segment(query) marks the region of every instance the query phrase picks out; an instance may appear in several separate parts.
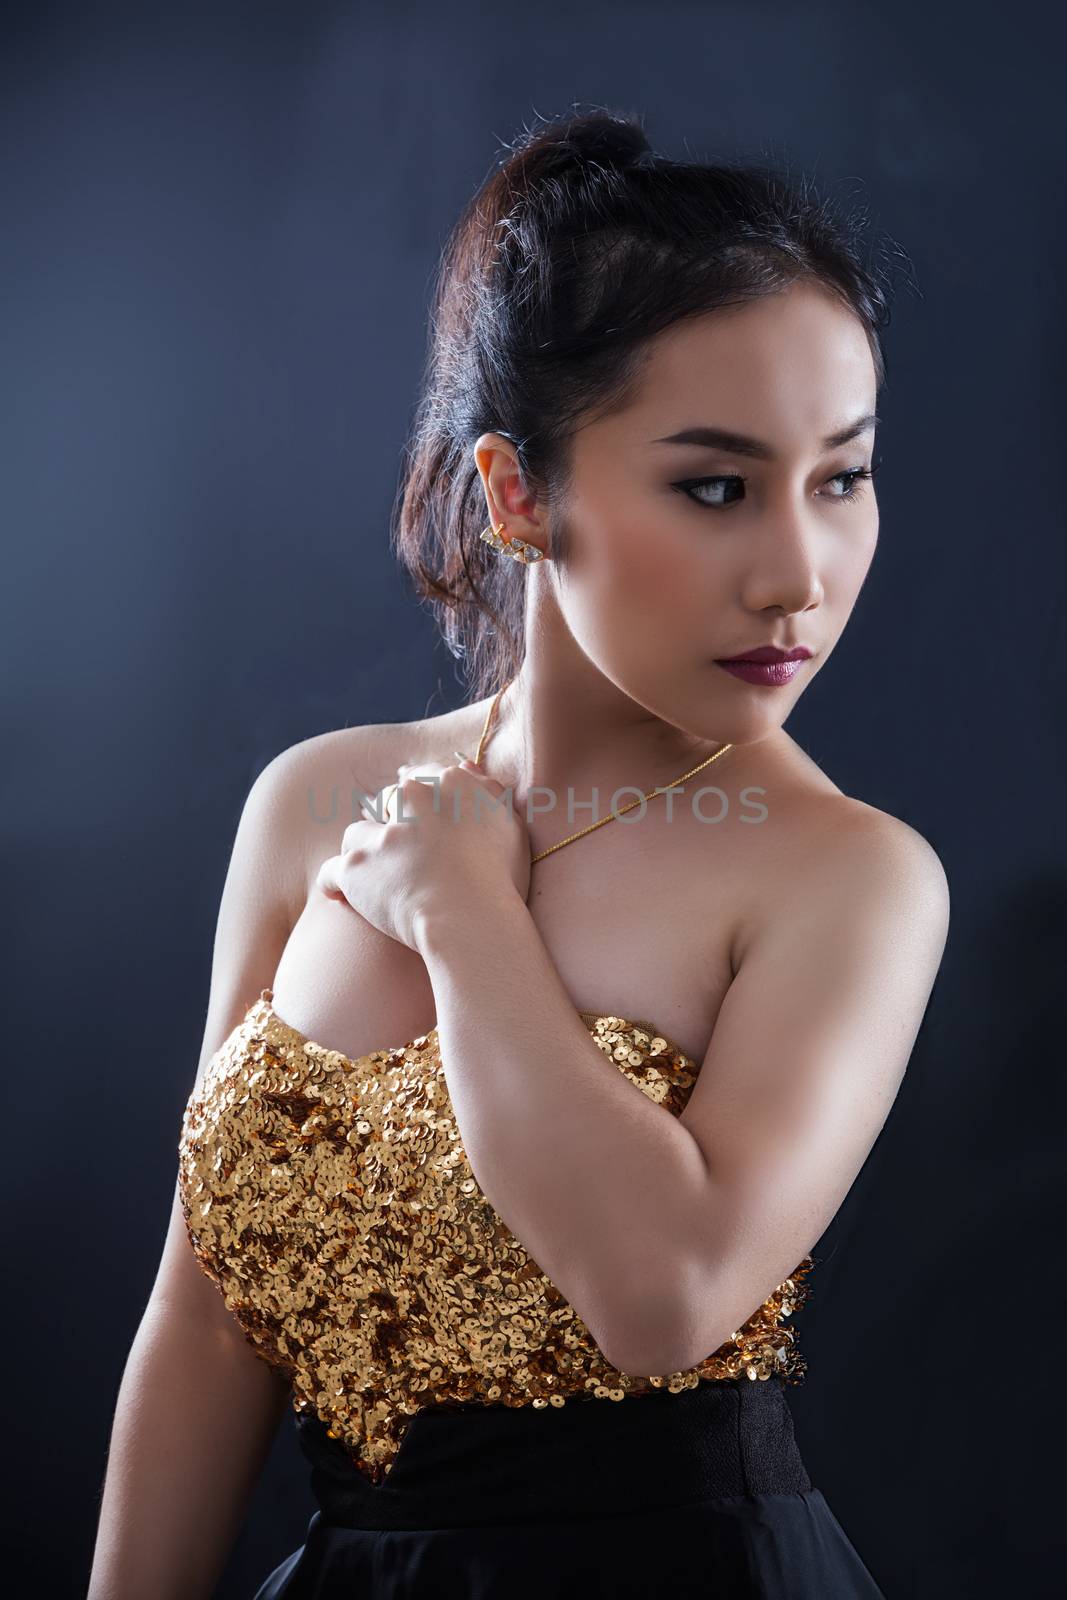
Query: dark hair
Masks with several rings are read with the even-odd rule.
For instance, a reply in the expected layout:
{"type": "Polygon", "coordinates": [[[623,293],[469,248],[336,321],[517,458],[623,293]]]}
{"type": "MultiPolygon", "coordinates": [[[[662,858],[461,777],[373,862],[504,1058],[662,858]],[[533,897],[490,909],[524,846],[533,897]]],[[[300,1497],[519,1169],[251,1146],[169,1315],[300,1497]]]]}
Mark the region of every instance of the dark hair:
{"type": "MultiPolygon", "coordinates": [[[[523,567],[494,553],[479,536],[488,516],[472,445],[484,431],[496,432],[513,442],[526,488],[554,513],[568,490],[574,429],[630,404],[652,336],[681,319],[774,294],[800,278],[816,280],[838,295],[868,331],[879,390],[887,375],[880,335],[889,318],[888,275],[860,250],[866,212],[837,217],[806,175],[795,181],[771,164],[678,162],[653,152],[637,117],[599,110],[555,119],[520,137],[463,210],[442,251],[433,296],[426,368],[409,438],[391,532],[394,551],[431,607],[451,653],[463,662],[474,699],[493,693],[514,675],[523,657],[523,567]]],[[[552,557],[566,562],[565,530],[552,527],[552,557]]]]}

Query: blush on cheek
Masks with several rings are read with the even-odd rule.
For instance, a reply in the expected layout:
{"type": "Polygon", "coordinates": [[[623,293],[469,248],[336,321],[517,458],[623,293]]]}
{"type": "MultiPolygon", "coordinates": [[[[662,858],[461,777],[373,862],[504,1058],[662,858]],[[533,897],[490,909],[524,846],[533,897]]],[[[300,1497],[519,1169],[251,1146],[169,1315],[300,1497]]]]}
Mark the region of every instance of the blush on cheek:
{"type": "Polygon", "coordinates": [[[648,613],[682,620],[686,606],[691,608],[703,585],[695,562],[685,560],[683,555],[657,527],[654,515],[644,516],[620,503],[617,509],[598,507],[596,517],[588,516],[583,527],[584,570],[582,576],[595,610],[601,618],[613,616],[624,629],[632,626],[635,620],[648,621],[648,613]]]}
{"type": "Polygon", "coordinates": [[[626,592],[640,605],[668,609],[684,605],[699,587],[699,577],[691,563],[687,565],[672,552],[669,544],[657,539],[654,532],[633,537],[620,559],[620,582],[624,583],[626,592]]]}
{"type": "Polygon", "coordinates": [[[604,559],[619,582],[627,584],[650,577],[657,563],[658,542],[654,521],[648,521],[621,502],[601,523],[605,536],[601,547],[604,559]]]}

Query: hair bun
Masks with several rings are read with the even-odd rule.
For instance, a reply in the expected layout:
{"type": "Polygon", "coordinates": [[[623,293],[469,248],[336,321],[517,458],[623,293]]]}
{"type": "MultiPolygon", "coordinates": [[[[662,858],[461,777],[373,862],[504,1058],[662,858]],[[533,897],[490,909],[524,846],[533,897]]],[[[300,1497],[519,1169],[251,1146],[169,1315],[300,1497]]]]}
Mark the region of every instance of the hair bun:
{"type": "Polygon", "coordinates": [[[644,130],[637,121],[604,112],[596,112],[569,120],[561,130],[561,145],[569,148],[582,160],[594,161],[623,170],[639,164],[646,164],[655,158],[644,130]]]}
{"type": "Polygon", "coordinates": [[[588,113],[560,117],[543,125],[512,146],[507,166],[554,176],[590,165],[620,171],[651,166],[658,160],[638,119],[595,109],[588,113]]]}

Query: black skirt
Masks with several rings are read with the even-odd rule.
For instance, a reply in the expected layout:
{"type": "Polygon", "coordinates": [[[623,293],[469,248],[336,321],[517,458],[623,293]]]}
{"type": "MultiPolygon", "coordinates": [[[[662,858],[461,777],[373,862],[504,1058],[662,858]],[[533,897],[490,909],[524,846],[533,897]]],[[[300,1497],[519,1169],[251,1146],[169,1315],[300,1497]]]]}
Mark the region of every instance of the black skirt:
{"type": "Polygon", "coordinates": [[[885,1600],[803,1464],[781,1377],[705,1382],[676,1394],[660,1391],[616,1401],[588,1398],[542,1409],[488,1405],[429,1408],[413,1417],[386,1482],[373,1486],[313,1414],[303,1413],[296,1423],[301,1448],[312,1465],[311,1486],[319,1508],[310,1519],[305,1542],[264,1581],[253,1600],[632,1600],[656,1600],[664,1594],[710,1600],[885,1600]]]}

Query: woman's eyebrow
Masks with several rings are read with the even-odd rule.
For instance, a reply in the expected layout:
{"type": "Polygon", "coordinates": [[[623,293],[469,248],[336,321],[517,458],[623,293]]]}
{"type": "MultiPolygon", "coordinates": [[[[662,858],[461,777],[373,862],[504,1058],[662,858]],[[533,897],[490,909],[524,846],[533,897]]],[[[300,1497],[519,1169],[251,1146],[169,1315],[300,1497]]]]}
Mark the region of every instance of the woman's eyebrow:
{"type": "MultiPolygon", "coordinates": [[[[766,460],[774,459],[774,450],[763,442],[748,436],[710,426],[695,426],[665,437],[654,439],[649,443],[691,444],[766,460]]],[[[880,420],[876,413],[869,413],[822,439],[822,448],[828,450],[840,447],[863,433],[873,429],[880,420]]]]}

